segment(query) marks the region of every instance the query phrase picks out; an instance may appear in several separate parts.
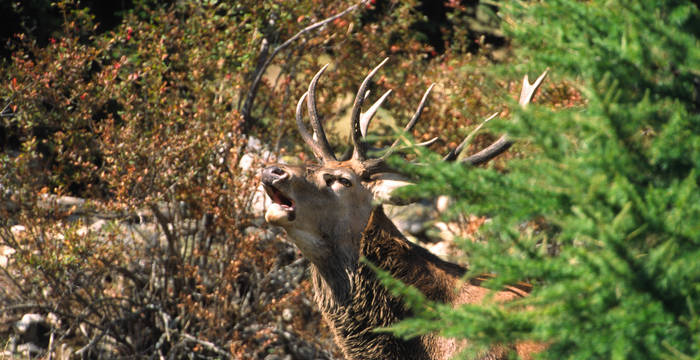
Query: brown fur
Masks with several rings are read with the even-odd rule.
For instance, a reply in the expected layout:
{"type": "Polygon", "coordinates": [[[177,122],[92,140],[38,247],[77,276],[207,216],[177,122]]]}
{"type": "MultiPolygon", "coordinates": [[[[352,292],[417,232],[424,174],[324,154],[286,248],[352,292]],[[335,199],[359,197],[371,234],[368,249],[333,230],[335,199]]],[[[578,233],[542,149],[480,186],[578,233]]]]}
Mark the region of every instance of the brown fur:
{"type": "MultiPolygon", "coordinates": [[[[441,360],[449,358],[468,345],[466,341],[457,341],[430,335],[404,340],[374,330],[380,327],[387,327],[412,315],[400,298],[394,297],[377,279],[374,271],[359,259],[364,258],[403,282],[417,288],[430,300],[456,305],[483,303],[491,291],[479,285],[489,276],[481,277],[461,282],[466,270],[458,265],[443,261],[423,248],[408,241],[385,215],[381,206],[374,203],[378,194],[389,194],[391,189],[406,183],[392,176],[365,177],[364,163],[350,160],[346,162],[332,162],[319,166],[294,166],[279,164],[263,169],[262,179],[270,196],[276,201],[266,212],[266,221],[285,228],[290,238],[311,262],[311,270],[316,300],[325,320],[333,331],[336,341],[348,359],[420,359],[441,360]]],[[[513,347],[499,346],[481,355],[479,359],[504,359],[514,347],[522,357],[538,346],[520,344],[513,347]]],[[[522,285],[508,288],[494,294],[487,300],[501,302],[526,295],[530,288],[522,285]]]]}
{"type": "MultiPolygon", "coordinates": [[[[337,342],[349,359],[448,359],[467,344],[430,335],[403,341],[389,334],[373,332],[376,328],[389,326],[411,315],[401,299],[392,296],[377,279],[373,270],[359,259],[363,257],[400,280],[419,289],[428,299],[454,305],[481,303],[486,300],[500,302],[527,295],[528,286],[509,287],[487,298],[491,291],[479,285],[483,278],[460,282],[465,268],[441,260],[423,248],[407,241],[386,216],[378,202],[402,203],[406,201],[393,195],[394,190],[410,183],[409,179],[391,169],[382,158],[367,158],[367,145],[363,140],[361,110],[367,84],[388,58],[381,63],[369,73],[358,90],[351,114],[353,151],[351,159],[338,161],[326,138],[315,104],[315,91],[318,80],[327,67],[323,67],[310,82],[308,91],[299,99],[295,115],[301,136],[313,151],[320,164],[309,166],[272,165],[264,169],[261,175],[266,190],[273,202],[265,214],[267,222],[285,228],[290,238],[312,263],[312,278],[319,307],[334,333],[337,342]],[[306,98],[313,134],[306,129],[301,115],[306,98]]],[[[504,135],[487,148],[462,160],[473,165],[485,162],[506,150],[513,143],[504,135]]],[[[542,350],[538,344],[518,344],[512,347],[500,346],[480,355],[480,359],[504,359],[514,347],[520,356],[527,358],[532,352],[542,350]]],[[[546,74],[546,70],[532,85],[525,76],[519,102],[526,107],[546,74]]],[[[411,128],[420,115],[431,85],[407,129],[411,128]]],[[[451,152],[449,158],[455,160],[458,152],[451,152]]],[[[365,124],[371,119],[372,113],[368,111],[365,124]]],[[[393,150],[394,143],[385,156],[393,150]]]]}
{"type": "MultiPolygon", "coordinates": [[[[411,315],[400,299],[393,296],[378,280],[370,267],[360,262],[348,272],[346,277],[347,285],[334,288],[331,281],[327,281],[319,267],[312,265],[312,277],[318,303],[325,320],[333,330],[337,342],[349,359],[447,359],[458,351],[464,344],[430,335],[407,340],[402,340],[386,333],[375,333],[372,329],[389,326],[411,315]]],[[[479,303],[489,293],[488,289],[475,285],[480,279],[463,284],[459,291],[455,291],[465,271],[463,267],[443,261],[423,248],[408,241],[387,217],[380,206],[374,209],[362,237],[360,255],[400,280],[417,288],[430,300],[456,304],[479,303]]],[[[498,301],[504,301],[525,295],[522,290],[514,288],[508,291],[499,292],[493,297],[498,301]]],[[[494,349],[488,353],[482,354],[481,359],[507,359],[508,349],[504,347],[494,349]]],[[[527,354],[518,350],[521,356],[527,354]]]]}

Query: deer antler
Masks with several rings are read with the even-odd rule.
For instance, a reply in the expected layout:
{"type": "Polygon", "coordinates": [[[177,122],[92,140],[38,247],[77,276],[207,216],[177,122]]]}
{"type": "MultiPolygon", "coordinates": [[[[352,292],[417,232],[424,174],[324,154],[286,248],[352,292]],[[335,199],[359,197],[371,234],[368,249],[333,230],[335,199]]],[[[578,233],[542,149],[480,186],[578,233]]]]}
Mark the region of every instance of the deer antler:
{"type": "Polygon", "coordinates": [[[302,138],[312,150],[317,158],[320,160],[323,160],[323,153],[320,148],[313,139],[312,135],[308,131],[303,123],[302,114],[303,105],[304,101],[308,95],[308,90],[300,98],[297,105],[295,114],[296,122],[299,131],[302,138]]]}
{"type": "Polygon", "coordinates": [[[318,115],[315,98],[315,91],[316,85],[320,77],[329,65],[327,64],[321,68],[309,84],[307,102],[312,129],[316,138],[314,142],[315,146],[312,147],[317,157],[325,162],[331,160],[335,161],[336,159],[327,139],[318,115]]]}
{"type": "Polygon", "coordinates": [[[528,80],[528,75],[526,74],[523,79],[523,83],[521,92],[519,100],[519,104],[523,107],[526,107],[531,101],[535,93],[540,86],[546,76],[548,72],[547,68],[535,81],[534,83],[530,84],[528,80]]]}
{"type": "Polygon", "coordinates": [[[352,158],[358,160],[362,161],[366,159],[366,145],[362,140],[362,126],[360,120],[362,104],[364,103],[366,89],[372,78],[384,64],[388,61],[388,56],[368,74],[362,83],[356,95],[351,114],[351,127],[352,141],[354,148],[352,158]]]}
{"type": "MultiPolygon", "coordinates": [[[[499,139],[487,147],[478,152],[459,161],[473,165],[477,165],[485,163],[504,152],[512,146],[513,142],[507,135],[502,135],[499,139]]],[[[535,93],[540,86],[549,71],[545,70],[535,81],[534,83],[530,84],[528,79],[528,75],[524,75],[521,93],[519,99],[519,103],[522,107],[526,107],[531,101],[535,93]]],[[[444,159],[446,161],[453,161],[458,158],[465,144],[472,134],[469,135],[455,150],[450,152],[444,159]]],[[[483,122],[485,123],[490,120],[499,113],[496,113],[483,122]]]]}
{"type": "MultiPolygon", "coordinates": [[[[365,78],[357,92],[354,102],[351,115],[351,130],[353,150],[352,159],[367,163],[368,174],[374,172],[372,169],[385,171],[386,167],[383,161],[397,149],[400,139],[395,140],[385,153],[381,157],[374,159],[367,159],[367,145],[363,140],[366,135],[369,124],[378,109],[392,91],[390,90],[383,94],[365,113],[361,112],[362,105],[368,94],[367,88],[372,78],[389,59],[385,58],[382,62],[373,69],[365,78]]],[[[301,135],[304,140],[311,148],[317,158],[322,162],[337,161],[327,139],[318,115],[315,98],[315,88],[320,77],[329,65],[324,65],[310,82],[308,90],[299,100],[296,110],[296,121],[301,135]],[[302,121],[302,108],[305,97],[306,98],[313,131],[313,135],[309,133],[302,121]]],[[[507,135],[503,135],[489,146],[474,154],[459,160],[463,164],[478,165],[487,162],[507,150],[514,143],[507,135]]],[[[522,107],[526,107],[531,101],[547,74],[548,70],[545,70],[531,85],[526,74],[524,78],[519,103],[522,107]]],[[[455,149],[450,151],[442,160],[446,161],[456,161],[470,139],[485,123],[496,117],[500,113],[494,113],[468,135],[455,149]]],[[[403,132],[410,132],[414,128],[422,113],[430,93],[435,84],[431,84],[425,92],[413,116],[405,127],[403,132]]],[[[428,141],[415,145],[426,146],[435,142],[437,137],[428,141]]]]}
{"type": "MultiPolygon", "coordinates": [[[[471,139],[486,123],[494,118],[500,114],[498,112],[493,114],[486,119],[468,134],[463,140],[456,148],[451,150],[443,159],[443,161],[454,161],[462,151],[466,145],[471,139]]],[[[471,164],[474,165],[476,164],[471,164]]]]}
{"type": "MultiPolygon", "coordinates": [[[[363,140],[366,136],[368,127],[377,110],[391,93],[393,91],[389,88],[366,112],[361,114],[360,121],[360,127],[361,133],[363,140]]],[[[366,95],[369,95],[369,91],[367,91],[366,95]]]]}
{"type": "Polygon", "coordinates": [[[298,102],[295,115],[296,119],[296,123],[298,127],[300,134],[305,142],[312,150],[316,158],[322,163],[329,161],[336,160],[332,152],[326,153],[319,144],[309,132],[303,123],[302,114],[303,104],[308,95],[308,91],[302,95],[298,102]]]}
{"type": "MultiPolygon", "coordinates": [[[[424,94],[418,106],[416,111],[404,129],[405,134],[412,131],[420,117],[427,101],[428,96],[435,84],[433,82],[428,88],[424,94]]],[[[389,148],[382,156],[383,159],[385,159],[395,151],[400,139],[396,139],[389,148]]],[[[431,144],[435,142],[438,138],[435,138],[423,143],[417,144],[415,145],[420,146],[426,146],[431,144]]]]}

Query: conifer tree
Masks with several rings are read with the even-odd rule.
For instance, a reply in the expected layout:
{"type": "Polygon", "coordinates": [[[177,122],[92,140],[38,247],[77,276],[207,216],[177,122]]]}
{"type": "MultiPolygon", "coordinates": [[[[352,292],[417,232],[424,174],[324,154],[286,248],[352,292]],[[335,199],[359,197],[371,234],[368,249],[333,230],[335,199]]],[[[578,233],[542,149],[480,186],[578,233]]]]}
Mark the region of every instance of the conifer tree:
{"type": "Polygon", "coordinates": [[[559,110],[535,105],[521,111],[512,105],[514,113],[493,130],[506,131],[517,140],[517,148],[525,155],[507,162],[504,170],[440,164],[415,168],[423,180],[417,188],[427,195],[447,192],[457,200],[454,212],[487,215],[491,220],[480,231],[484,241],[462,242],[469,255],[470,275],[489,273],[497,275],[488,285],[496,288],[519,281],[533,282],[535,290],[526,299],[499,306],[466,306],[455,308],[425,302],[417,293],[385,279],[398,292],[405,294],[417,315],[391,329],[402,336],[436,331],[445,336],[469,339],[474,346],[465,356],[469,358],[488,345],[526,340],[541,341],[549,346],[542,359],[700,359],[700,61],[700,11],[690,1],[557,0],[537,2],[517,2],[504,5],[500,11],[521,63],[526,63],[532,75],[550,67],[550,82],[573,81],[585,98],[582,105],[559,110]]]}

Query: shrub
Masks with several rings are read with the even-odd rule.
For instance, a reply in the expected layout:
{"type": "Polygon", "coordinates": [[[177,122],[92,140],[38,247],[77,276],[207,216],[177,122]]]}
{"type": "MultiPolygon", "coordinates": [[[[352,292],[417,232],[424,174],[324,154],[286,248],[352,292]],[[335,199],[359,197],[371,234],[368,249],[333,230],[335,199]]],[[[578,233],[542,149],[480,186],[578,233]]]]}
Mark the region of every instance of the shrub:
{"type": "MultiPolygon", "coordinates": [[[[2,269],[2,323],[11,324],[28,310],[53,315],[60,321],[52,326],[52,339],[78,355],[98,357],[195,354],[199,357],[261,357],[269,351],[323,357],[331,356],[318,349],[318,340],[307,335],[305,342],[316,348],[300,348],[302,332],[317,333],[318,321],[300,321],[314,311],[309,303],[295,290],[304,278],[303,262],[292,262],[297,255],[291,246],[268,231],[256,230],[250,207],[257,183],[253,173],[238,166],[249,137],[242,135],[245,119],[234,107],[258,49],[247,43],[257,31],[250,21],[263,21],[250,14],[271,4],[153,7],[143,6],[126,17],[124,24],[109,34],[95,36],[91,13],[65,1],[58,5],[67,20],[62,33],[43,48],[28,36],[19,35],[13,59],[2,71],[11,80],[4,92],[12,91],[11,116],[3,125],[12,141],[1,154],[3,202],[0,245],[9,259],[2,269]],[[269,304],[292,309],[294,329],[283,330],[269,304]],[[66,194],[91,198],[68,209],[53,201],[66,194]]],[[[282,105],[273,95],[259,96],[275,109],[282,105]]],[[[261,158],[250,166],[260,166],[261,158]]]]}

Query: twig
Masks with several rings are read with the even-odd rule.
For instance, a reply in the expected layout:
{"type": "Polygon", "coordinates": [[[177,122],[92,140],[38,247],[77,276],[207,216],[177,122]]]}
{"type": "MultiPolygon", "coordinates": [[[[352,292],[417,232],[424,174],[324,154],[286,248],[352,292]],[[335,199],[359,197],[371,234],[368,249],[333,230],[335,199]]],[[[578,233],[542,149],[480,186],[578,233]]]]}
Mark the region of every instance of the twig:
{"type": "MultiPolygon", "coordinates": [[[[22,286],[17,280],[14,275],[9,272],[6,267],[0,267],[0,268],[5,275],[21,293],[26,293],[26,290],[22,286]]],[[[15,249],[19,249],[18,245],[17,247],[13,246],[15,249]]]]}
{"type": "Polygon", "coordinates": [[[176,238],[170,230],[168,226],[168,220],[165,216],[160,210],[156,204],[151,204],[150,208],[162,230],[166,237],[168,244],[168,256],[175,258],[176,256],[176,238]]]}
{"type": "Polygon", "coordinates": [[[7,314],[14,311],[19,310],[23,311],[35,309],[50,310],[48,311],[52,310],[50,307],[36,303],[25,303],[27,304],[23,304],[11,305],[0,308],[0,313],[7,314]]]}
{"type": "Polygon", "coordinates": [[[15,115],[14,112],[6,113],[8,114],[5,113],[11,105],[18,92],[14,92],[7,101],[7,103],[0,112],[0,117],[12,117],[15,115]]]}
{"type": "Polygon", "coordinates": [[[232,358],[230,354],[212,343],[207,341],[198,339],[186,333],[182,333],[181,336],[186,340],[191,341],[203,346],[208,349],[228,359],[232,358]]]}
{"type": "Polygon", "coordinates": [[[356,4],[351,6],[339,13],[330,17],[310,25],[301,30],[282,44],[276,47],[264,61],[262,66],[258,69],[246,97],[246,99],[241,110],[241,113],[246,120],[250,119],[250,114],[259,85],[263,75],[275,56],[290,45],[300,37],[306,33],[314,30],[356,9],[368,0],[363,0],[356,4]]]}
{"type": "Polygon", "coordinates": [[[80,356],[84,353],[86,352],[96,344],[103,338],[106,333],[106,331],[101,331],[100,335],[95,336],[91,339],[89,343],[76,351],[74,355],[80,356]]]}
{"type": "Polygon", "coordinates": [[[50,334],[50,336],[47,353],[48,355],[48,360],[52,360],[53,358],[52,354],[53,356],[54,338],[55,332],[52,330],[50,334]]]}
{"type": "Polygon", "coordinates": [[[6,105],[3,108],[0,112],[0,117],[14,117],[16,113],[12,112],[7,114],[5,113],[6,111],[11,105],[18,93],[22,92],[28,88],[38,82],[35,80],[24,85],[21,89],[14,91],[7,101],[6,105]]]}

